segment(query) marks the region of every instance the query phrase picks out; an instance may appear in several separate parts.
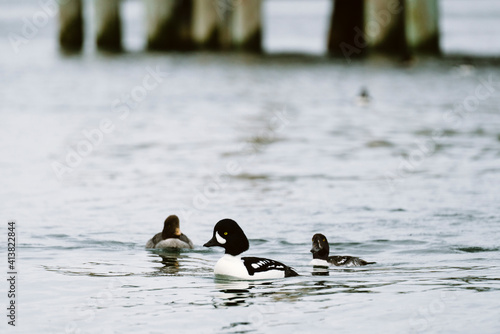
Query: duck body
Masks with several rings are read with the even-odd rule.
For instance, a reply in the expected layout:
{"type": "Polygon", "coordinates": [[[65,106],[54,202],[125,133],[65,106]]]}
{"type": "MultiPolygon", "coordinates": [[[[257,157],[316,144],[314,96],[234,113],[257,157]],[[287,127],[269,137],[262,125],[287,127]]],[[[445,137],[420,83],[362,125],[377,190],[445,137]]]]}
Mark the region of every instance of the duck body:
{"type": "Polygon", "coordinates": [[[326,259],[314,259],[309,263],[314,266],[327,266],[331,265],[340,266],[350,267],[357,266],[363,266],[369,264],[373,264],[376,262],[368,262],[364,260],[357,257],[349,256],[330,256],[326,259]]]}
{"type": "Polygon", "coordinates": [[[369,262],[364,260],[357,257],[349,256],[329,256],[329,246],[328,242],[326,238],[323,234],[315,234],[312,239],[312,247],[311,252],[313,255],[313,260],[309,263],[314,266],[327,266],[331,265],[340,266],[350,267],[357,266],[362,266],[370,264],[375,264],[375,262],[369,262]]]}
{"type": "Polygon", "coordinates": [[[184,248],[193,249],[194,247],[193,243],[187,236],[182,233],[179,237],[175,237],[164,239],[162,239],[162,232],[159,232],[152,238],[147,242],[145,247],[150,249],[157,248],[155,249],[172,248],[184,248]]]}
{"type": "Polygon", "coordinates": [[[236,222],[230,219],[225,219],[218,222],[214,228],[213,238],[203,246],[208,247],[218,246],[225,248],[225,254],[216,264],[214,268],[214,273],[217,277],[229,279],[254,280],[273,279],[296,276],[299,276],[292,268],[280,262],[266,258],[252,257],[241,257],[241,253],[249,249],[249,243],[247,238],[242,230],[236,222]]]}
{"type": "Polygon", "coordinates": [[[179,224],[179,220],[177,216],[173,215],[166,218],[164,223],[164,227],[163,231],[156,234],[151,239],[147,241],[145,247],[151,249],[182,248],[193,249],[194,246],[191,240],[184,234],[180,231],[179,224]]]}
{"type": "Polygon", "coordinates": [[[226,253],[221,259],[219,259],[214,268],[214,274],[222,278],[234,279],[251,280],[274,279],[299,275],[289,267],[280,262],[264,258],[234,256],[226,253]]]}

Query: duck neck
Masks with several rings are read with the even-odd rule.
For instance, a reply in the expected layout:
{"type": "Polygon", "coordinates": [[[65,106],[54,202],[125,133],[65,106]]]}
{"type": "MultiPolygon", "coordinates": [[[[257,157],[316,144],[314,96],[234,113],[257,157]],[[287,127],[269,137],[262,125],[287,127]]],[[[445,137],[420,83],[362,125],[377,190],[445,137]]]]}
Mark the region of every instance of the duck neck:
{"type": "Polygon", "coordinates": [[[162,237],[165,241],[165,239],[174,238],[180,238],[182,234],[178,226],[165,226],[162,232],[162,237]]]}
{"type": "Polygon", "coordinates": [[[223,257],[229,259],[241,259],[241,254],[236,255],[228,254],[230,253],[225,253],[223,257]]]}
{"type": "Polygon", "coordinates": [[[225,255],[229,255],[235,257],[241,257],[241,252],[231,251],[226,249],[225,251],[225,255]]]}
{"type": "Polygon", "coordinates": [[[328,259],[329,251],[329,249],[327,249],[323,248],[317,252],[313,253],[313,259],[317,259],[326,260],[328,259]]]}

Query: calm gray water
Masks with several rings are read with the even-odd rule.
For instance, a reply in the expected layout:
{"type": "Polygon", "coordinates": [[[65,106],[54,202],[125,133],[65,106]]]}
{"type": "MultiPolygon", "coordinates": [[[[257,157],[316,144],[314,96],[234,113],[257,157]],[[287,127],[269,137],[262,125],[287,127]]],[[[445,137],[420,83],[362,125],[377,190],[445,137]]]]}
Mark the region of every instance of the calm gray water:
{"type": "MultiPolygon", "coordinates": [[[[360,332],[391,333],[500,333],[500,147],[500,68],[486,61],[461,62],[456,60],[420,59],[409,68],[382,58],[352,63],[308,57],[270,57],[206,54],[149,54],[137,52],[111,56],[95,53],[90,46],[82,56],[65,57],[56,52],[53,21],[14,56],[7,39],[0,41],[0,152],[2,233],[5,237],[8,218],[17,220],[19,248],[18,316],[16,329],[7,326],[4,314],[0,328],[19,333],[124,333],[142,332],[217,333],[360,332]],[[228,217],[238,221],[250,239],[248,255],[270,257],[294,267],[302,276],[288,279],[256,283],[214,281],[212,269],[223,250],[203,248],[217,220],[228,217]],[[311,236],[319,231],[329,238],[332,254],[359,256],[378,264],[362,268],[315,270],[308,265],[311,236]],[[164,218],[171,213],[181,216],[181,228],[196,244],[195,250],[160,254],[143,249],[146,240],[161,229],[164,218]],[[145,77],[155,68],[164,73],[150,90],[141,89],[145,77]],[[356,95],[366,86],[372,98],[368,105],[358,105],[356,95]],[[86,134],[100,128],[108,131],[85,145],[86,134]]],[[[1,35],[19,28],[20,18],[37,10],[36,2],[28,5],[2,4],[1,35]]],[[[139,28],[131,30],[127,44],[133,49],[141,45],[139,28]]],[[[451,51],[466,48],[466,42],[453,44],[447,36],[451,51]]],[[[2,279],[2,306],[6,305],[7,282],[2,279]]],[[[268,35],[269,50],[282,48],[268,35]]],[[[6,248],[2,242],[1,257],[6,269],[6,248]]],[[[310,44],[311,54],[320,49],[310,44]]],[[[132,11],[128,16],[139,21],[132,11]]]]}

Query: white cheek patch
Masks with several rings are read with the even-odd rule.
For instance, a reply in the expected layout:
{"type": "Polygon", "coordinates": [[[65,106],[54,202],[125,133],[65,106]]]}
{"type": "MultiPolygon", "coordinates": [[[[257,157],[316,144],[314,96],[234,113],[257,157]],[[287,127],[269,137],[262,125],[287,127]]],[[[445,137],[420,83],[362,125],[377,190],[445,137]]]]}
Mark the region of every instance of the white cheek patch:
{"type": "Polygon", "coordinates": [[[221,237],[217,231],[215,234],[217,242],[221,244],[225,244],[226,242],[226,241],[222,236],[221,237]]]}

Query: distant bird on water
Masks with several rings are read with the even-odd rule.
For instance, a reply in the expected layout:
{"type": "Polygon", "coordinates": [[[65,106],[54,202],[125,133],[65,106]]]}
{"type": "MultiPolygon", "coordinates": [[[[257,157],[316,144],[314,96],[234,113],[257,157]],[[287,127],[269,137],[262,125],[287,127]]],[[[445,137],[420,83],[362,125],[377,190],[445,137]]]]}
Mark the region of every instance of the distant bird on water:
{"type": "Polygon", "coordinates": [[[314,266],[328,266],[331,264],[337,266],[344,266],[348,267],[357,266],[362,266],[370,264],[374,264],[376,262],[368,262],[357,257],[349,256],[329,256],[329,246],[328,242],[326,238],[323,234],[315,234],[312,239],[312,249],[310,250],[313,255],[313,259],[310,264],[314,266]]]}
{"type": "Polygon", "coordinates": [[[363,107],[368,105],[370,103],[371,99],[371,98],[368,91],[366,87],[362,87],[361,91],[360,92],[356,98],[356,104],[363,107]]]}
{"type": "Polygon", "coordinates": [[[165,219],[163,231],[156,234],[147,242],[145,247],[151,249],[156,248],[154,249],[177,248],[184,248],[193,249],[194,247],[192,241],[185,235],[181,231],[179,225],[180,225],[179,218],[175,215],[170,215],[165,219]]]}

